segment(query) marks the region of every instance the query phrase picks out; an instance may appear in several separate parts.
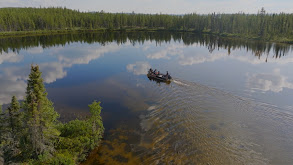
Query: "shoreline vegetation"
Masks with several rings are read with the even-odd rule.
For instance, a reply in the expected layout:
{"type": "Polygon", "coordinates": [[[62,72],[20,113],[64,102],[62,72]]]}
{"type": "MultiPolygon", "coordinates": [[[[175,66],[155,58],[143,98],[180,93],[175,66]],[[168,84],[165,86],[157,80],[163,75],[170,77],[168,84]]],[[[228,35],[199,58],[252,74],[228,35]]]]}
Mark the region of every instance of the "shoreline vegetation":
{"type": "Polygon", "coordinates": [[[247,39],[260,40],[293,44],[293,14],[287,14],[283,13],[275,14],[268,14],[263,8],[256,14],[234,13],[236,14],[218,14],[214,13],[208,14],[196,14],[196,13],[180,15],[156,14],[117,13],[105,13],[104,11],[96,12],[84,12],[58,7],[56,8],[53,7],[49,8],[0,8],[0,38],[6,37],[23,36],[43,35],[85,32],[110,31],[132,31],[142,31],[153,32],[157,31],[178,32],[188,32],[204,34],[211,34],[226,37],[233,37],[247,39]]]}
{"type": "Polygon", "coordinates": [[[96,29],[81,29],[77,28],[75,29],[54,30],[45,30],[25,31],[12,31],[0,32],[0,40],[1,38],[14,37],[22,37],[31,36],[48,35],[64,34],[77,33],[81,33],[102,32],[173,32],[188,33],[203,34],[207,34],[214,35],[222,37],[227,37],[254,40],[261,40],[265,41],[282,43],[293,44],[293,39],[291,40],[285,38],[273,40],[265,40],[259,37],[253,36],[244,36],[240,34],[221,33],[211,32],[206,31],[200,32],[192,30],[170,30],[161,28],[159,29],[136,28],[115,29],[108,29],[104,28],[96,29]]]}
{"type": "Polygon", "coordinates": [[[92,150],[98,147],[104,132],[104,128],[101,116],[100,115],[102,108],[99,102],[94,101],[89,105],[90,115],[84,120],[75,119],[66,123],[62,123],[57,119],[61,116],[54,110],[53,104],[47,97],[47,92],[46,92],[38,65],[34,66],[32,65],[27,84],[26,95],[24,99],[20,104],[15,96],[12,97],[11,103],[4,112],[0,106],[0,164],[60,164],[73,165],[84,161],[92,150]]]}

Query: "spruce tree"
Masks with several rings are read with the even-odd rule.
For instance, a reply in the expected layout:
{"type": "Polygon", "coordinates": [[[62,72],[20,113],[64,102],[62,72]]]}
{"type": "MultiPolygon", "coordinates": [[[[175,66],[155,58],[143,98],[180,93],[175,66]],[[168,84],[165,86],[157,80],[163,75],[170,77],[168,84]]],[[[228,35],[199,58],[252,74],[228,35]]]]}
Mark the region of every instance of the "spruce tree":
{"type": "Polygon", "coordinates": [[[4,114],[4,119],[5,127],[4,134],[6,135],[3,140],[5,141],[4,150],[4,160],[9,163],[16,162],[21,152],[20,147],[20,139],[22,135],[22,117],[20,111],[20,106],[18,101],[16,97],[14,96],[13,95],[10,106],[6,109],[6,114],[4,114]]]}
{"type": "Polygon", "coordinates": [[[13,95],[11,102],[11,103],[7,110],[8,113],[9,125],[8,127],[11,129],[11,133],[14,137],[17,142],[18,140],[16,136],[20,133],[20,132],[22,128],[22,117],[20,111],[20,105],[16,97],[14,96],[13,95]]]}
{"type": "Polygon", "coordinates": [[[4,155],[3,150],[4,146],[3,148],[4,142],[4,114],[2,110],[2,106],[0,103],[0,164],[4,164],[4,155]]]}
{"type": "Polygon", "coordinates": [[[26,150],[28,158],[38,158],[39,155],[46,154],[52,154],[54,151],[54,145],[56,138],[59,134],[58,130],[56,129],[56,125],[57,119],[59,115],[54,109],[53,104],[47,97],[47,93],[43,83],[43,79],[42,79],[40,70],[38,65],[34,66],[32,64],[31,71],[27,84],[26,95],[23,105],[23,109],[25,114],[25,121],[27,130],[26,131],[26,136],[24,148],[26,150]]]}
{"type": "Polygon", "coordinates": [[[92,128],[91,141],[91,145],[92,149],[97,146],[99,141],[102,137],[103,131],[104,133],[104,128],[102,120],[102,117],[100,116],[102,108],[100,105],[100,102],[98,102],[94,101],[93,103],[89,105],[91,116],[88,121],[90,122],[92,128]]]}

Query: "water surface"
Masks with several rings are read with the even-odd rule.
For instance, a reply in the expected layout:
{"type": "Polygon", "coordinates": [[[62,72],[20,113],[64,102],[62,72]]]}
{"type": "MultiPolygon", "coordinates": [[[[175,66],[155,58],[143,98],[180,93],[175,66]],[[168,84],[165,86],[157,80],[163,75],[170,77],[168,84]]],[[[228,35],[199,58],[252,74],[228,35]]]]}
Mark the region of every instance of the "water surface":
{"type": "Polygon", "coordinates": [[[292,164],[293,146],[293,105],[292,101],[293,95],[293,57],[291,45],[224,38],[207,35],[201,36],[189,33],[141,33],[88,33],[17,38],[5,38],[0,40],[0,104],[8,104],[12,95],[16,95],[21,101],[25,94],[26,82],[31,64],[38,64],[42,72],[49,98],[54,102],[55,108],[61,115],[61,120],[65,121],[88,114],[88,105],[94,100],[101,101],[103,109],[102,113],[106,130],[105,139],[99,150],[93,152],[85,164],[103,163],[108,164],[118,163],[133,164],[159,164],[163,163],[174,164],[292,164]],[[145,74],[150,67],[169,72],[175,78],[171,84],[157,83],[148,79],[145,74]]]}

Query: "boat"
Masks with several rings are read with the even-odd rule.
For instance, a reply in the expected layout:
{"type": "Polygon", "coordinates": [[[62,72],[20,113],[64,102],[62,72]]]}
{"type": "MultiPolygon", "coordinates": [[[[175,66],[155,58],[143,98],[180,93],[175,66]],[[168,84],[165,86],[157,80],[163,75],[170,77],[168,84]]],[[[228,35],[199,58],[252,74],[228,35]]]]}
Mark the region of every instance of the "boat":
{"type": "Polygon", "coordinates": [[[172,79],[172,78],[168,73],[168,72],[167,70],[167,74],[162,74],[158,71],[155,70],[154,72],[152,69],[149,69],[147,76],[150,80],[154,80],[158,82],[163,82],[170,83],[172,79]]]}

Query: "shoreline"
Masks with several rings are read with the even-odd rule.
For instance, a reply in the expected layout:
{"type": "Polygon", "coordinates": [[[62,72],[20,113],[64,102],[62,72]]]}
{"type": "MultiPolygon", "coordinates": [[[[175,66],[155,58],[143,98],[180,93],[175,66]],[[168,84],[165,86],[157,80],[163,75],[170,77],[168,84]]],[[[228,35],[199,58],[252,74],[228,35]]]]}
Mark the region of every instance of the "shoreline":
{"type": "Polygon", "coordinates": [[[152,28],[154,29],[146,28],[133,28],[115,29],[111,29],[102,28],[98,29],[73,29],[45,30],[25,31],[10,31],[0,32],[0,39],[3,38],[23,37],[30,36],[54,35],[58,34],[79,33],[100,32],[152,32],[173,32],[188,33],[203,34],[216,35],[221,37],[234,38],[253,40],[256,41],[256,40],[266,42],[272,42],[289,44],[293,44],[293,39],[291,40],[287,38],[273,39],[265,39],[255,36],[244,36],[240,34],[222,33],[213,32],[207,31],[202,31],[202,32],[191,30],[177,30],[158,28],[152,28]]]}

